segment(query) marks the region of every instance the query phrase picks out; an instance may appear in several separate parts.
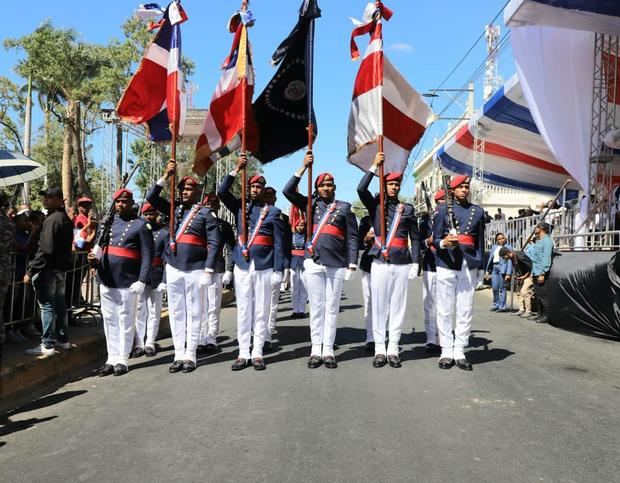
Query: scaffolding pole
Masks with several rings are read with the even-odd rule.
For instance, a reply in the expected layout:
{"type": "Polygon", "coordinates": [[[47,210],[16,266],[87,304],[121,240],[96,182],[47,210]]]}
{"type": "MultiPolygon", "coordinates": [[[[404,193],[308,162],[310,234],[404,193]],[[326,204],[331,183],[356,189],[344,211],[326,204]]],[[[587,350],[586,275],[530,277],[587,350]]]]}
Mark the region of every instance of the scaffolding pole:
{"type": "Polygon", "coordinates": [[[596,211],[598,215],[597,231],[607,232],[613,229],[613,221],[611,217],[613,197],[607,196],[612,188],[614,157],[614,150],[602,141],[607,133],[616,128],[616,96],[618,92],[618,71],[619,37],[611,35],[596,33],[594,43],[595,57],[593,93],[591,139],[590,168],[588,210],[590,212],[596,211]]]}

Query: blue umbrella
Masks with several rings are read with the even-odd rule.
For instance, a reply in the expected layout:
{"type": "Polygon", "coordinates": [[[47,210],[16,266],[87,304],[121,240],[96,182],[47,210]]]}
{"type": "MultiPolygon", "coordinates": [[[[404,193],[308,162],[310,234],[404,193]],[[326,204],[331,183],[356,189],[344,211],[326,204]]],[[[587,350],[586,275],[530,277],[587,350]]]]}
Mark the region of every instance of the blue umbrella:
{"type": "Polygon", "coordinates": [[[0,150],[0,188],[26,183],[44,177],[47,171],[45,167],[21,153],[3,150],[0,150]]]}

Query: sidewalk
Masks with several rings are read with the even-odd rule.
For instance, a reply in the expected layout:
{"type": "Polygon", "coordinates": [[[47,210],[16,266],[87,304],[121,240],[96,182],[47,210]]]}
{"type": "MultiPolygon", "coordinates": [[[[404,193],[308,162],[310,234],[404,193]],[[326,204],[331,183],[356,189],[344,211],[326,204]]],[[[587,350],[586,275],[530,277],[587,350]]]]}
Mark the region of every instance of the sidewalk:
{"type": "MultiPolygon", "coordinates": [[[[32,356],[25,353],[26,349],[36,346],[41,341],[32,339],[20,344],[5,344],[2,349],[2,366],[0,372],[0,415],[23,404],[27,403],[55,390],[70,381],[74,381],[90,375],[94,370],[105,362],[106,348],[103,325],[90,325],[68,328],[72,347],[67,350],[57,349],[53,356],[32,356]]],[[[170,337],[169,319],[167,309],[163,310],[158,339],[170,337]]],[[[222,299],[222,307],[232,303],[234,296],[232,290],[225,290],[222,299]]]]}

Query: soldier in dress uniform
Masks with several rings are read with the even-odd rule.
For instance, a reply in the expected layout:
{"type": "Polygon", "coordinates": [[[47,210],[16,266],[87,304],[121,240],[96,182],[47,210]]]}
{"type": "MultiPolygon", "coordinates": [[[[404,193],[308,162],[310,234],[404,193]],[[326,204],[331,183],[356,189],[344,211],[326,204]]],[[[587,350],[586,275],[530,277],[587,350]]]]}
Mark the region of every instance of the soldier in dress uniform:
{"type": "MultiPolygon", "coordinates": [[[[328,368],[336,368],[337,364],[334,354],[334,345],[343,281],[351,279],[356,270],[359,249],[357,221],[349,203],[334,199],[336,188],[334,177],[328,173],[321,173],[315,180],[315,194],[312,206],[313,232],[306,247],[304,266],[304,275],[310,303],[311,355],[308,361],[308,368],[316,368],[323,364],[328,368]]],[[[307,197],[296,191],[305,170],[315,161],[310,150],[306,155],[302,166],[289,181],[282,191],[290,202],[301,210],[305,210],[307,205],[307,197]]]]}
{"type": "Polygon", "coordinates": [[[362,273],[362,284],[363,306],[366,335],[365,350],[369,352],[374,350],[374,336],[372,324],[372,309],[371,286],[371,272],[373,256],[368,253],[374,244],[375,239],[374,235],[374,231],[371,225],[370,216],[366,215],[360,221],[358,233],[358,237],[362,253],[360,259],[359,267],[362,273]]]}
{"type": "MultiPolygon", "coordinates": [[[[304,269],[303,265],[305,257],[306,231],[306,220],[302,213],[300,216],[293,218],[291,215],[291,220],[296,220],[296,226],[293,227],[291,254],[290,272],[292,315],[293,319],[301,318],[305,317],[307,299],[307,292],[304,281],[304,269]]],[[[293,210],[299,210],[295,207],[292,207],[293,210]]]]}
{"type": "MultiPolygon", "coordinates": [[[[232,371],[242,370],[251,363],[256,370],[264,370],[263,349],[267,334],[272,286],[279,285],[282,280],[285,263],[285,253],[284,230],[279,209],[263,202],[263,193],[266,183],[264,176],[256,175],[249,178],[249,190],[250,198],[246,206],[247,234],[247,243],[243,247],[241,236],[235,245],[233,256],[235,264],[234,275],[237,306],[237,336],[239,344],[239,356],[232,365],[232,371]],[[254,330],[252,349],[250,354],[250,345],[254,330]]],[[[247,164],[247,157],[241,153],[236,167],[218,186],[218,195],[226,207],[235,215],[237,232],[240,233],[242,226],[242,200],[232,194],[231,190],[237,175],[247,164]]]]}
{"type": "MultiPolygon", "coordinates": [[[[174,222],[175,232],[165,247],[163,259],[166,264],[165,273],[169,310],[170,323],[175,351],[173,364],[169,368],[169,372],[176,373],[182,371],[188,374],[196,369],[196,356],[202,320],[205,309],[204,287],[208,286],[212,281],[221,244],[221,234],[217,219],[212,211],[201,203],[201,185],[193,177],[185,176],[178,184],[180,199],[174,211],[174,222]]],[[[147,201],[162,213],[170,213],[170,203],[161,197],[161,191],[175,171],[175,162],[171,160],[168,164],[162,177],[147,193],[147,201]]]]}
{"type": "Polygon", "coordinates": [[[161,314],[163,294],[165,290],[163,253],[169,238],[169,230],[157,222],[159,213],[150,203],[145,202],[141,210],[143,218],[152,233],[154,245],[154,253],[150,275],[144,293],[138,300],[134,346],[132,357],[139,357],[143,355],[151,357],[156,356],[156,348],[155,343],[159,328],[161,314]]]}
{"type": "Polygon", "coordinates": [[[115,216],[110,228],[108,245],[104,247],[102,253],[89,252],[88,260],[97,272],[97,279],[100,285],[100,297],[108,355],[107,361],[99,370],[99,376],[113,375],[118,376],[128,372],[128,362],[134,339],[134,327],[138,299],[143,293],[149,279],[154,249],[153,238],[150,230],[145,221],[134,216],[133,211],[133,193],[127,189],[122,189],[113,194],[115,216]]]}
{"type": "MultiPolygon", "coordinates": [[[[287,283],[290,276],[291,252],[292,234],[288,216],[280,211],[280,217],[282,222],[285,257],[283,276],[278,284],[277,280],[272,284],[268,325],[266,336],[265,349],[272,349],[272,336],[277,333],[276,326],[277,316],[282,283],[287,283]]],[[[277,191],[272,187],[265,187],[263,194],[263,200],[265,204],[274,206],[277,201],[277,191]]]]}
{"type": "Polygon", "coordinates": [[[436,250],[433,243],[432,231],[433,223],[439,208],[445,201],[445,193],[442,188],[434,195],[435,207],[435,212],[427,214],[423,217],[420,224],[420,228],[423,250],[422,262],[423,264],[423,307],[426,341],[426,350],[430,353],[436,353],[440,351],[440,345],[438,344],[437,323],[436,286],[436,250]]]}
{"type": "Polygon", "coordinates": [[[383,243],[375,235],[375,241],[368,253],[373,257],[371,281],[372,319],[375,347],[374,368],[384,367],[387,361],[391,367],[398,368],[402,366],[398,355],[400,338],[404,321],[407,301],[408,281],[418,277],[420,249],[420,235],[413,205],[400,202],[399,197],[403,173],[393,172],[387,173],[380,182],[385,183],[386,204],[385,209],[385,220],[381,220],[380,198],[371,194],[368,188],[380,166],[384,163],[385,157],[380,151],[376,157],[372,167],[363,177],[357,189],[360,199],[368,211],[376,235],[381,234],[381,222],[385,222],[386,231],[383,243]],[[389,330],[389,342],[386,351],[386,325],[389,330]]]}
{"type": "Polygon", "coordinates": [[[484,211],[481,207],[471,204],[468,200],[470,188],[470,177],[462,175],[453,178],[449,186],[455,203],[440,205],[433,228],[433,242],[436,249],[437,279],[437,321],[441,351],[438,367],[448,370],[454,363],[463,370],[472,370],[472,364],[465,358],[464,350],[467,346],[470,334],[473,311],[474,293],[477,277],[477,270],[482,267],[484,244],[484,211]],[[453,336],[452,330],[452,320],[454,312],[457,317],[453,336]],[[453,220],[454,229],[452,229],[450,219],[453,220]]]}
{"type": "MultiPolygon", "coordinates": [[[[217,255],[215,271],[212,281],[206,288],[206,312],[203,317],[198,348],[198,353],[205,353],[212,354],[217,352],[217,336],[219,332],[222,293],[223,287],[232,283],[234,265],[232,254],[236,241],[234,232],[231,224],[225,220],[218,217],[217,219],[222,237],[221,253],[217,255]]],[[[215,214],[219,213],[220,207],[220,201],[216,194],[213,192],[208,194],[206,206],[215,214]]]]}

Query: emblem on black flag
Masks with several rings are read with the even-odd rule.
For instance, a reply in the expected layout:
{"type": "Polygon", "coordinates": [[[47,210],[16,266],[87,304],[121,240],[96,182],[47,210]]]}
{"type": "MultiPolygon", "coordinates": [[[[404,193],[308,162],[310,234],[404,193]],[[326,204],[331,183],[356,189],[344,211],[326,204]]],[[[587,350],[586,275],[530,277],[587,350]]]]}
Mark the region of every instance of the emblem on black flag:
{"type": "Polygon", "coordinates": [[[280,64],[276,73],[252,106],[259,129],[260,143],[260,151],[254,156],[263,163],[267,163],[273,160],[290,154],[307,146],[308,134],[307,128],[311,118],[316,136],[317,130],[312,103],[312,66],[313,22],[320,14],[316,0],[306,0],[302,3],[299,20],[292,32],[280,45],[272,57],[272,63],[280,64]]]}

